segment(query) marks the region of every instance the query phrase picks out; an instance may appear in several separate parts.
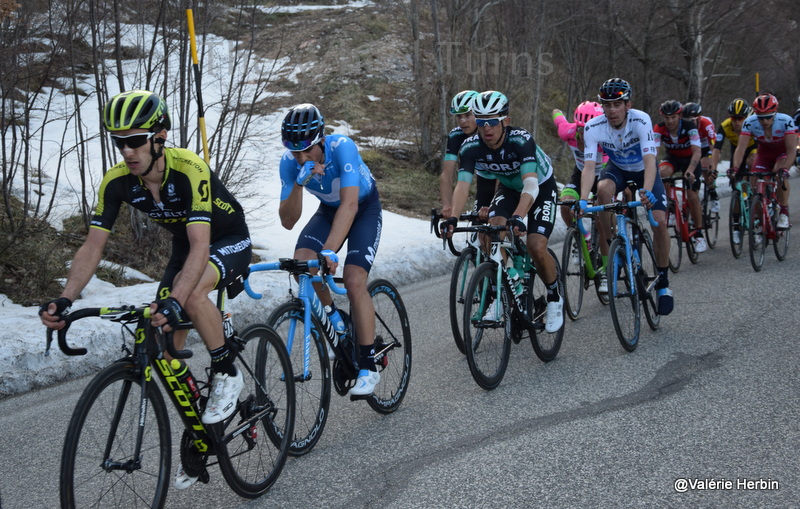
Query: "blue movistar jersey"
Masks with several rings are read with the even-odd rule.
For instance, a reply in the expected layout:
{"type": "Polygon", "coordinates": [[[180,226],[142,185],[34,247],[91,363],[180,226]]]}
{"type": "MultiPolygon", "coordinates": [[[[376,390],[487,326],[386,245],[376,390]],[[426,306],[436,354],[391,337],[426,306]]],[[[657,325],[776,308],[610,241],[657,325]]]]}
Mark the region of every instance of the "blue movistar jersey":
{"type": "MultiPolygon", "coordinates": [[[[359,203],[370,196],[375,186],[375,181],[368,167],[363,161],[353,140],[343,135],[333,134],[324,138],[325,175],[315,175],[305,187],[310,193],[314,195],[323,203],[330,206],[338,207],[340,203],[340,189],[347,187],[359,187],[359,203]]],[[[281,202],[289,197],[301,167],[291,152],[287,150],[282,157],[279,170],[281,181],[281,202]]]]}

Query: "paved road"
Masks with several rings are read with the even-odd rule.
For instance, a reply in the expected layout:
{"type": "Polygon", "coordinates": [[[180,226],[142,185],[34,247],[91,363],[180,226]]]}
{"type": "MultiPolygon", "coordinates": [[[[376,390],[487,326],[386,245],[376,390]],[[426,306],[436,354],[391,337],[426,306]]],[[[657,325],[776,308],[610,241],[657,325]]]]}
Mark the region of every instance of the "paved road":
{"type": "MultiPolygon", "coordinates": [[[[677,306],[656,333],[646,329],[635,353],[625,353],[616,339],[608,310],[588,294],[579,321],[568,323],[563,346],[556,360],[546,365],[537,360],[529,344],[514,345],[508,371],[500,387],[490,393],[480,389],[471,378],[466,362],[451,342],[447,317],[447,276],[401,289],[412,320],[414,340],[414,365],[410,392],[396,414],[380,417],[365,404],[334,397],[329,424],[312,454],[290,460],[272,491],[257,501],[241,500],[227,488],[218,470],[212,470],[212,482],[183,492],[169,491],[168,508],[323,507],[789,507],[800,501],[800,389],[797,340],[798,319],[796,289],[800,287],[800,235],[794,235],[786,262],[777,262],[770,248],[763,271],[755,274],[746,257],[733,260],[724,228],[718,245],[692,266],[685,258],[680,273],[671,276],[677,306]],[[676,480],[689,479],[689,492],[676,493],[676,480]],[[701,490],[694,480],[711,480],[701,490]],[[739,484],[763,479],[764,484],[739,484]]],[[[56,507],[60,448],[69,416],[86,379],[0,401],[0,491],[4,508],[56,507]]],[[[794,198],[792,211],[800,211],[800,199],[794,198]]]]}

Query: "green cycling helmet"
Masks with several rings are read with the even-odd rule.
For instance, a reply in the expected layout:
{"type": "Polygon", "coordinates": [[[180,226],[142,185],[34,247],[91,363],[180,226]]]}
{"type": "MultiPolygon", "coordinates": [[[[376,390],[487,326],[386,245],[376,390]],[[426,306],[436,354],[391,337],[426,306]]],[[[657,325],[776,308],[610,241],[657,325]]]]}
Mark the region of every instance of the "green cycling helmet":
{"type": "Polygon", "coordinates": [[[107,102],[103,110],[103,122],[106,129],[112,132],[138,128],[154,131],[161,129],[170,129],[171,123],[166,103],[161,97],[152,92],[144,90],[132,90],[116,95],[107,102]]]}

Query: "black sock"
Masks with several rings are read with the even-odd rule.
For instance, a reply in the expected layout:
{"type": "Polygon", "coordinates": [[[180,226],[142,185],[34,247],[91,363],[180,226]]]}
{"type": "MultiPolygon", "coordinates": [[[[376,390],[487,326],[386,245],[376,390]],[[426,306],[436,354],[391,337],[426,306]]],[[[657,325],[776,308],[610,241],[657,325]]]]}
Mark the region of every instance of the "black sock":
{"type": "Polygon", "coordinates": [[[665,288],[669,286],[668,275],[669,271],[669,267],[658,267],[659,280],[656,284],[656,289],[660,289],[665,288]]]}
{"type": "Polygon", "coordinates": [[[558,291],[558,279],[549,284],[545,284],[547,291],[547,302],[557,302],[560,298],[558,291]]]}
{"type": "Polygon", "coordinates": [[[213,350],[208,350],[211,357],[211,371],[218,373],[225,373],[231,376],[236,376],[236,370],[234,366],[234,356],[230,351],[226,343],[225,345],[213,350]]]}
{"type": "Polygon", "coordinates": [[[374,345],[359,345],[360,358],[359,361],[359,369],[365,369],[371,371],[376,371],[374,359],[374,345]]]}

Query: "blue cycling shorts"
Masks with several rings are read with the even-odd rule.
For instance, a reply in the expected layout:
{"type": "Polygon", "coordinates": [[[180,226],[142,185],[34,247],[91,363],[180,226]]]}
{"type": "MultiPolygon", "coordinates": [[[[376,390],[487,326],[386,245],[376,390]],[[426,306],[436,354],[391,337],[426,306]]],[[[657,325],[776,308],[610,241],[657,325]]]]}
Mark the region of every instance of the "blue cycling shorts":
{"type": "MultiPolygon", "coordinates": [[[[352,264],[362,267],[369,273],[373,264],[380,240],[382,225],[382,210],[377,188],[373,188],[373,192],[360,203],[349,233],[346,239],[348,243],[348,250],[345,260],[345,265],[352,264]]],[[[318,209],[301,232],[295,250],[303,248],[320,252],[329,234],[338,208],[321,203],[318,209]]],[[[343,246],[338,246],[337,252],[343,246]]]]}

